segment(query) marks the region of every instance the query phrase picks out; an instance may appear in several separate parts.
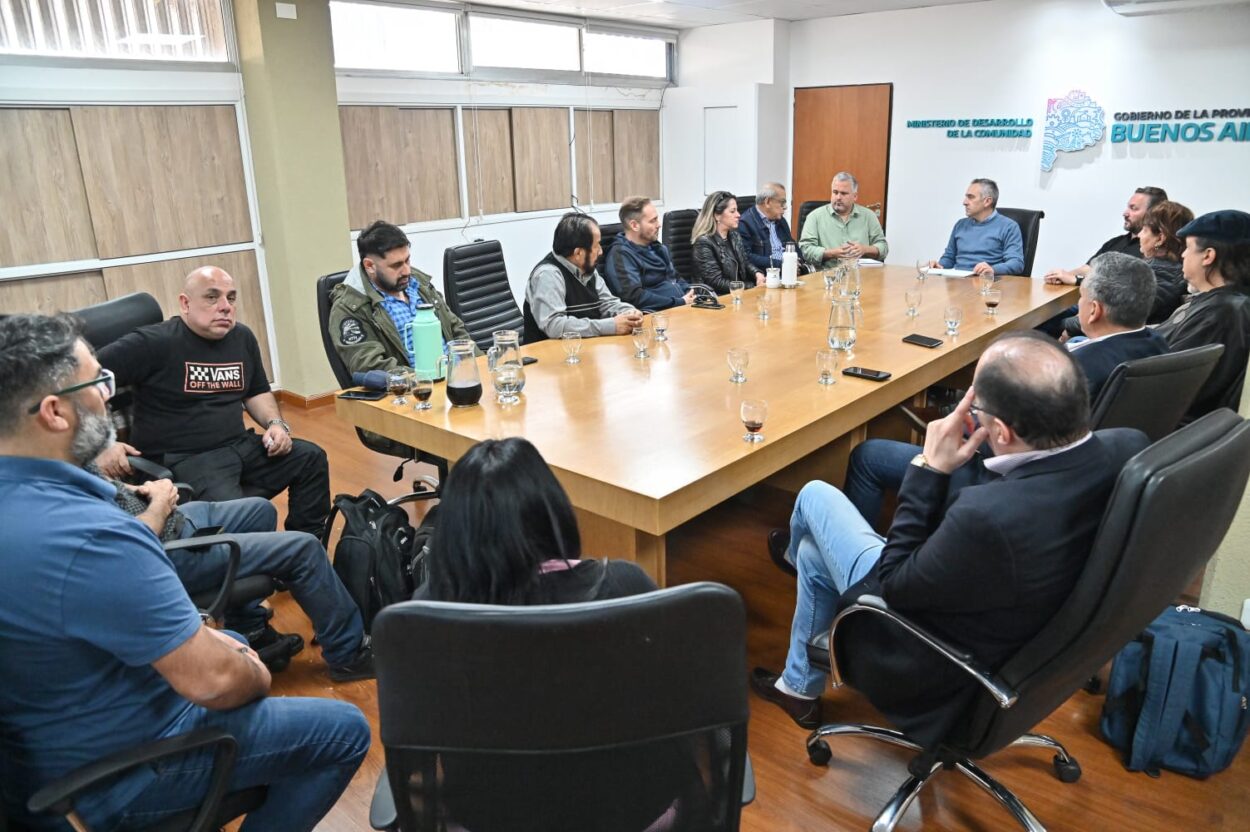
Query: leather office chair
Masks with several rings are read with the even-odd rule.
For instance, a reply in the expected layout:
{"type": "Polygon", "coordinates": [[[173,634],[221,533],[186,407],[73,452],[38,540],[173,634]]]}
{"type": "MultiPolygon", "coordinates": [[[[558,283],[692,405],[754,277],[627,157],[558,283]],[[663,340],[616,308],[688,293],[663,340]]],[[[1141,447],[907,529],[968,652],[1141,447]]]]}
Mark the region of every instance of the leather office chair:
{"type": "Polygon", "coordinates": [[[995,672],[979,666],[976,660],[887,608],[880,598],[864,596],[837,616],[830,631],[811,644],[809,658],[830,664],[834,686],[850,683],[895,721],[918,727],[910,733],[867,725],[827,724],[814,731],[806,741],[810,761],[825,766],[831,755],[826,736],[867,736],[919,752],[908,767],[911,774],[883,809],[872,828],[877,832],[891,830],[932,775],[943,768],[955,768],[991,794],[1029,831],[1044,828],[1014,795],[973,762],[1006,747],[1020,745],[1052,748],[1056,773],[1064,783],[1080,777],[1080,766],[1054,738],[1025,733],[1056,709],[1180,594],[1219,546],[1240,503],[1250,471],[1250,424],[1225,408],[1197,420],[1135,455],[1120,473],[1087,563],[1072,593],[1046,627],[995,672]],[[932,649],[936,665],[966,677],[967,689],[948,701],[934,703],[930,713],[891,714],[888,705],[893,691],[914,690],[923,680],[889,673],[882,641],[900,642],[915,639],[932,649]],[[922,743],[913,738],[919,732],[938,737],[922,743]],[[857,644],[876,643],[873,650],[856,650],[857,644]]]}
{"type": "Polygon", "coordinates": [[[444,252],[443,265],[445,295],[450,309],[461,318],[479,349],[486,350],[493,344],[492,332],[505,329],[516,330],[523,340],[525,327],[523,315],[515,300],[509,282],[501,245],[497,240],[475,242],[447,248],[444,252]]]}
{"type": "Polygon", "coordinates": [[[563,605],[510,607],[417,601],[388,606],[377,616],[373,631],[381,736],[388,765],[375,793],[371,825],[410,832],[448,828],[454,823],[477,832],[570,832],[589,829],[612,832],[640,832],[667,811],[676,811],[671,830],[737,830],[742,800],[749,797],[746,752],[745,612],[737,592],[715,583],[697,583],[615,600],[563,605]]]}
{"type": "Polygon", "coordinates": [[[801,238],[803,226],[808,215],[814,210],[824,205],[829,204],[829,200],[812,200],[803,202],[800,206],[796,225],[792,229],[792,233],[796,241],[801,238]]]}
{"type": "MultiPolygon", "coordinates": [[[[219,829],[231,821],[260,807],[267,797],[267,788],[262,786],[226,793],[237,752],[237,741],[225,731],[215,728],[203,728],[188,733],[146,743],[135,748],[125,750],[79,768],[39,790],[28,801],[28,810],[35,815],[47,813],[66,818],[78,829],[88,830],[74,810],[77,796],[129,770],[201,750],[214,749],[212,776],[206,796],[199,807],[174,814],[153,824],[142,827],[138,832],[207,832],[219,829]]],[[[16,832],[17,826],[9,826],[16,832]]]]}
{"type": "Polygon", "coordinates": [[[744,214],[749,210],[755,206],[756,200],[756,196],[754,195],[735,196],[738,210],[740,215],[744,214]]]}
{"type": "Polygon", "coordinates": [[[1116,367],[1101,388],[1098,398],[1091,406],[1091,424],[1097,429],[1117,427],[1131,427],[1142,431],[1155,442],[1172,432],[1179,424],[1224,351],[1223,344],[1213,344],[1181,351],[1127,361],[1116,367]]]}
{"type": "Polygon", "coordinates": [[[690,237],[699,212],[694,209],[681,209],[664,213],[662,224],[661,241],[668,249],[675,268],[680,276],[689,282],[696,282],[693,258],[693,243],[690,237]]]}
{"type": "MultiPolygon", "coordinates": [[[[412,484],[413,492],[400,500],[405,502],[420,498],[437,498],[439,491],[439,483],[447,477],[447,460],[433,455],[366,432],[356,427],[356,432],[360,441],[365,447],[378,453],[403,459],[393,474],[393,481],[398,482],[403,478],[404,467],[410,462],[432,464],[438,469],[438,479],[422,476],[416,478],[412,484]]],[[[323,348],[337,382],[342,389],[355,386],[350,372],[335,348],[329,329],[329,319],[331,307],[331,293],[333,288],[345,280],[348,272],[343,271],[319,276],[316,286],[317,305],[323,348]]]]}
{"type": "Polygon", "coordinates": [[[997,207],[997,211],[1016,222],[1020,227],[1023,239],[1024,257],[1023,275],[1031,275],[1040,232],[1040,222],[1045,216],[1044,211],[1038,210],[997,207]]]}

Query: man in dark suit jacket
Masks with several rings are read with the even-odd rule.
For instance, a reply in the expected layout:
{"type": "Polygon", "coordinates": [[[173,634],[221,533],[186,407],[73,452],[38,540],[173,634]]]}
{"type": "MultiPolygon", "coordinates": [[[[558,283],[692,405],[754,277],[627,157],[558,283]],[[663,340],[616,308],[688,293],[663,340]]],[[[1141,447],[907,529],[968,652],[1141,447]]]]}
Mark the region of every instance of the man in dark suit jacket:
{"type": "Polygon", "coordinates": [[[761,188],[754,207],[742,213],[738,230],[748,254],[749,260],[756,269],[762,272],[771,267],[780,268],[785,245],[794,242],[789,226],[784,216],[787,205],[787,196],[785,187],[779,183],[769,182],[761,188]]]}
{"type": "MultiPolygon", "coordinates": [[[[1140,432],[1124,429],[1089,432],[1089,397],[1082,374],[1068,351],[1036,332],[1014,332],[999,338],[981,357],[970,390],[952,414],[928,426],[924,448],[910,464],[899,493],[899,505],[887,538],[879,537],[842,493],[825,483],[809,483],[799,495],[791,521],[789,553],[798,570],[798,597],[785,671],[779,674],[757,667],[750,682],[759,695],[783,708],[802,727],[820,724],[820,696],[828,669],[809,664],[805,644],[829,627],[839,607],[864,593],[874,594],[939,637],[971,653],[983,666],[997,667],[1037,633],[1065,601],[1083,567],[1120,468],[1148,442],[1140,432]],[[976,456],[981,443],[988,443],[995,455],[981,463],[976,456]]],[[[924,658],[915,663],[923,672],[913,690],[899,691],[896,699],[923,702],[957,681],[934,679],[924,658]]]]}

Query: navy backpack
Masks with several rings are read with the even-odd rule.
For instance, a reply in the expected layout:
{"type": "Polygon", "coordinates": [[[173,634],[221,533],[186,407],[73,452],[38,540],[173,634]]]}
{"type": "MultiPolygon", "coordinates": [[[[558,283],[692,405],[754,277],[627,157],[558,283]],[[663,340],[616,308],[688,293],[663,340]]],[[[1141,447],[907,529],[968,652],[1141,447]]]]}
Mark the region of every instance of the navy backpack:
{"type": "Polygon", "coordinates": [[[1247,698],[1250,694],[1250,634],[1234,618],[1189,606],[1167,608],[1144,632],[1120,651],[1114,659],[1100,725],[1104,738],[1124,752],[1126,769],[1157,775],[1161,768],[1201,778],[1228,767],[1241,746],[1250,724],[1247,698]]]}

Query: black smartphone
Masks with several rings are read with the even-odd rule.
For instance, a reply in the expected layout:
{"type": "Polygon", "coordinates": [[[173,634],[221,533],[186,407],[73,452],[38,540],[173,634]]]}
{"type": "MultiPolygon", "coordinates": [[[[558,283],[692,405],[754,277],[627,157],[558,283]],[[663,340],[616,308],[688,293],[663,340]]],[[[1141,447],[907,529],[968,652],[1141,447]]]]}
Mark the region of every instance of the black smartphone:
{"type": "Polygon", "coordinates": [[[224,533],[224,526],[218,526],[200,528],[195,531],[192,536],[193,538],[213,536],[224,533]]]}
{"type": "Polygon", "coordinates": [[[349,390],[339,395],[339,398],[347,400],[374,401],[378,401],[384,398],[388,393],[383,390],[349,390]]]}
{"type": "Polygon", "coordinates": [[[891,373],[884,371],[871,369],[862,367],[853,366],[845,368],[842,372],[846,375],[878,382],[885,381],[891,377],[891,373]]]}
{"type": "Polygon", "coordinates": [[[702,309],[723,309],[725,308],[724,304],[712,299],[697,298],[691,305],[693,308],[702,309]]]}
{"type": "Polygon", "coordinates": [[[522,364],[526,366],[534,364],[538,362],[538,358],[531,356],[524,356],[522,359],[522,364]]]}
{"type": "Polygon", "coordinates": [[[943,343],[942,339],[912,333],[901,338],[903,342],[929,348],[935,348],[939,346],[943,343]]]}

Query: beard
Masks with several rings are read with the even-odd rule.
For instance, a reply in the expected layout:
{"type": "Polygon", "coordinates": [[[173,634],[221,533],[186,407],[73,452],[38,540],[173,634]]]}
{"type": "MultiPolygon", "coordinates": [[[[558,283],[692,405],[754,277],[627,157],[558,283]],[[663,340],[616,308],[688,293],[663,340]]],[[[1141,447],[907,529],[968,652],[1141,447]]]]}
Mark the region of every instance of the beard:
{"type": "Polygon", "coordinates": [[[76,465],[81,466],[93,460],[103,451],[112,445],[116,438],[116,429],[107,413],[98,414],[74,404],[74,409],[79,423],[71,444],[70,453],[76,465]]]}

